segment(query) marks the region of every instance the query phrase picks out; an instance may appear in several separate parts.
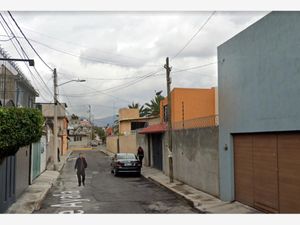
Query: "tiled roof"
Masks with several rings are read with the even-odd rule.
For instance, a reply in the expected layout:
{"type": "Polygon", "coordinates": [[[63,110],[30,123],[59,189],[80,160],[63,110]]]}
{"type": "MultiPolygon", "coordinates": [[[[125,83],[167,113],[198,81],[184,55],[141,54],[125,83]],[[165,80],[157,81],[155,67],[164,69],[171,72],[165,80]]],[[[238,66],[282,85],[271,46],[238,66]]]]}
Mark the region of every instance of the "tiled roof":
{"type": "Polygon", "coordinates": [[[141,134],[152,133],[164,133],[167,129],[167,124],[165,123],[159,123],[161,124],[156,124],[148,126],[148,127],[144,128],[138,132],[141,134]]]}

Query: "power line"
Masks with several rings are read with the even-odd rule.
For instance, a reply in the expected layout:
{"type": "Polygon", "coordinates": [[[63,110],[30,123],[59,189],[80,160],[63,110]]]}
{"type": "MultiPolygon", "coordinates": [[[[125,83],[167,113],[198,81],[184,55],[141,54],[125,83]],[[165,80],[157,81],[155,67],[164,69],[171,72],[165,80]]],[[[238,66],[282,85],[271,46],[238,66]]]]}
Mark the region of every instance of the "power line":
{"type": "Polygon", "coordinates": [[[52,71],[54,70],[42,59],[42,58],[32,45],[27,38],[23,32],[14,18],[10,12],[9,10],[8,12],[9,14],[12,19],[19,30],[25,39],[32,49],[44,64],[52,71]]]}
{"type": "Polygon", "coordinates": [[[217,62],[211,62],[213,63],[209,63],[197,66],[190,67],[183,69],[176,70],[171,73],[176,73],[192,70],[202,68],[212,65],[217,64],[217,62]]]}
{"type": "MultiPolygon", "coordinates": [[[[28,55],[27,54],[23,48],[21,44],[14,33],[12,29],[8,24],[4,17],[3,16],[1,12],[0,15],[3,20],[10,31],[14,38],[17,42],[21,49],[22,53],[25,58],[29,59],[28,55]]],[[[52,93],[50,89],[48,87],[39,73],[34,66],[34,69],[36,72],[38,76],[49,92],[52,96],[52,93]]],[[[16,46],[13,41],[12,39],[11,41],[12,43],[20,57],[23,58],[21,54],[18,50],[16,46]]],[[[24,62],[25,64],[32,76],[34,76],[33,74],[26,63],[24,62]]],[[[8,35],[8,33],[5,28],[3,24],[1,23],[2,26],[7,35],[8,35]]]]}
{"type": "MultiPolygon", "coordinates": [[[[2,42],[4,42],[12,40],[14,37],[10,37],[9,39],[4,40],[0,40],[2,42]]],[[[2,35],[1,34],[1,36],[2,36],[2,35]]]]}
{"type": "MultiPolygon", "coordinates": [[[[126,76],[118,78],[102,78],[90,77],[82,75],[81,76],[88,80],[100,80],[107,81],[122,80],[127,80],[141,78],[144,76],[131,76],[127,77],[129,76],[126,77],[126,76]]],[[[71,76],[75,78],[76,77],[72,75],[67,73],[59,72],[57,73],[61,74],[71,76]]]]}
{"type": "MultiPolygon", "coordinates": [[[[40,80],[42,84],[43,90],[47,92],[48,91],[52,97],[53,94],[51,90],[50,90],[48,86],[45,82],[41,75],[37,70],[35,66],[33,67],[40,80]],[[43,84],[46,88],[45,90],[43,86],[43,84]]],[[[9,18],[8,21],[10,23],[12,27],[12,28],[9,27],[9,25],[7,25],[9,29],[10,29],[13,36],[18,43],[22,51],[25,58],[29,59],[29,58],[19,41],[18,38],[11,29],[15,29],[14,28],[13,26],[10,22],[9,18]]],[[[25,64],[31,74],[32,75],[33,75],[32,71],[30,69],[27,64],[25,64]]],[[[21,56],[20,56],[21,58],[23,57],[21,56]]]]}
{"type": "MultiPolygon", "coordinates": [[[[117,66],[127,67],[131,67],[133,66],[129,64],[125,64],[111,61],[103,59],[101,59],[93,57],[88,57],[79,55],[69,52],[68,51],[55,48],[49,45],[33,39],[29,38],[27,39],[33,42],[43,46],[57,52],[71,56],[76,58],[83,59],[87,61],[88,61],[105,64],[117,66]]],[[[145,67],[156,67],[159,65],[142,65],[145,67]]],[[[21,38],[23,38],[22,36],[21,38]]]]}
{"type": "MultiPolygon", "coordinates": [[[[55,48],[49,45],[33,39],[29,38],[27,39],[33,42],[43,46],[54,51],[71,56],[77,58],[87,60],[85,61],[90,61],[99,63],[112,65],[126,67],[132,67],[132,65],[128,64],[126,64],[110,61],[109,60],[101,59],[93,57],[88,57],[79,55],[69,52],[68,51],[55,48]]],[[[144,65],[142,66],[149,67],[156,67],[159,65],[144,65]]]]}
{"type": "MultiPolygon", "coordinates": [[[[15,49],[20,57],[20,58],[24,59],[23,58],[21,54],[13,41],[13,38],[16,38],[15,37],[13,31],[11,29],[4,18],[0,12],[0,15],[5,23],[6,25],[9,29],[13,36],[11,39],[11,43],[12,43],[15,49]]],[[[0,23],[3,29],[8,36],[8,32],[2,22],[0,20],[0,23]]],[[[32,78],[34,76],[33,74],[26,63],[25,61],[24,63],[25,65],[31,74],[32,78]]],[[[22,52],[24,56],[26,53],[20,44],[21,43],[18,43],[22,49],[24,51],[22,52]]],[[[38,90],[39,95],[43,98],[44,98],[39,91],[38,90]]],[[[18,42],[17,38],[16,41],[18,42]]]]}
{"type": "MultiPolygon", "coordinates": [[[[84,45],[76,43],[69,41],[62,40],[55,37],[50,36],[40,32],[38,32],[30,28],[24,26],[20,26],[22,27],[26,30],[30,31],[34,33],[36,33],[42,36],[44,36],[48,38],[52,39],[65,43],[70,44],[76,46],[80,46],[86,48],[89,46],[85,45],[84,45]]],[[[114,56],[118,56],[126,58],[130,58],[140,60],[142,59],[136,57],[123,55],[121,54],[113,54],[110,52],[105,51],[96,49],[97,51],[102,53],[105,54],[111,55],[114,56]]],[[[155,66],[154,64],[153,66],[155,66]]]]}
{"type": "MultiPolygon", "coordinates": [[[[68,95],[68,97],[85,97],[93,95],[95,93],[100,92],[103,94],[107,94],[102,92],[105,91],[118,88],[118,90],[125,88],[143,80],[152,76],[165,76],[165,74],[157,74],[157,72],[154,73],[151,73],[145,76],[146,75],[139,77],[143,79],[138,79],[133,82],[130,82],[112,87],[108,89],[100,90],[102,91],[92,88],[91,89],[97,90],[95,91],[94,91],[86,93],[80,93],[76,95],[68,95]]],[[[171,73],[178,73],[191,70],[198,69],[210,66],[211,65],[217,64],[217,62],[212,62],[210,63],[204,64],[202,65],[194,66],[183,69],[176,70],[171,73]]]]}
{"type": "Polygon", "coordinates": [[[172,57],[173,59],[177,57],[192,41],[205,26],[213,16],[216,12],[217,11],[213,11],[210,15],[202,25],[197,31],[189,40],[176,54],[172,57]]]}
{"type": "MultiPolygon", "coordinates": [[[[103,59],[101,59],[93,57],[89,57],[83,56],[68,52],[69,51],[62,50],[52,47],[47,44],[42,43],[42,42],[31,39],[30,40],[34,42],[50,49],[58,52],[61,53],[77,58],[87,60],[85,61],[90,61],[99,63],[112,65],[126,67],[131,67],[133,66],[129,64],[125,64],[111,61],[103,59]]],[[[158,65],[143,65],[147,67],[147,66],[151,67],[156,66],[158,65]]]]}

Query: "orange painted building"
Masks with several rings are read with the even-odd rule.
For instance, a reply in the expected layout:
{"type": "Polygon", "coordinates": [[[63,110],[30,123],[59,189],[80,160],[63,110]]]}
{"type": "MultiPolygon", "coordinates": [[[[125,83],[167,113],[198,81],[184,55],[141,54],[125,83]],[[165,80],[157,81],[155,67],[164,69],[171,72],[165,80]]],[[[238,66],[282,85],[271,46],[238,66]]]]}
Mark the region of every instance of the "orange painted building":
{"type": "MultiPolygon", "coordinates": [[[[174,88],[171,92],[171,119],[173,128],[188,128],[206,126],[213,125],[217,125],[216,115],[218,114],[218,97],[217,88],[204,89],[196,88],[174,88]]],[[[167,96],[160,104],[160,116],[161,122],[165,122],[167,117],[167,109],[168,101],[167,96]]]]}

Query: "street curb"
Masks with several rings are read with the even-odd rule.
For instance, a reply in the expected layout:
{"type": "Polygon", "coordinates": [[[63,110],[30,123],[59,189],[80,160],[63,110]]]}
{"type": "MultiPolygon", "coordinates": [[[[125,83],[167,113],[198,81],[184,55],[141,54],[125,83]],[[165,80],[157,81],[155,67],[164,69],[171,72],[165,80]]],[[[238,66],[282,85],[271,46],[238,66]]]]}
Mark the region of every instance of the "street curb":
{"type": "Polygon", "coordinates": [[[58,178],[60,174],[60,172],[58,175],[53,181],[50,185],[49,188],[46,189],[43,193],[41,199],[40,199],[34,204],[34,208],[32,212],[30,212],[31,214],[35,211],[39,210],[41,207],[42,203],[46,197],[53,185],[56,181],[58,178]]]}
{"type": "Polygon", "coordinates": [[[57,172],[59,172],[58,176],[51,182],[50,187],[46,189],[44,193],[42,195],[41,199],[36,202],[34,209],[31,213],[33,213],[35,211],[39,210],[41,207],[42,203],[46,197],[52,187],[57,180],[68,159],[73,152],[73,150],[70,150],[70,151],[66,156],[62,165],[58,170],[57,172]]]}
{"type": "Polygon", "coordinates": [[[42,194],[42,198],[36,203],[34,209],[31,213],[33,213],[35,211],[40,209],[42,204],[42,203],[46,197],[52,187],[57,180],[60,175],[62,170],[64,167],[68,159],[73,152],[72,149],[66,156],[62,165],[59,169],[58,172],[59,172],[58,176],[54,179],[50,185],[50,187],[42,194]]]}
{"type": "Polygon", "coordinates": [[[155,184],[167,190],[172,192],[173,193],[178,197],[184,200],[194,209],[200,213],[208,213],[202,211],[198,208],[197,208],[192,200],[188,198],[184,195],[179,192],[176,191],[166,185],[163,184],[149,176],[148,177],[142,173],[142,176],[155,184]]]}
{"type": "Polygon", "coordinates": [[[58,170],[59,174],[61,172],[65,165],[65,164],[70,156],[73,152],[73,150],[70,150],[68,154],[66,156],[62,165],[58,170]]]}
{"type": "MultiPolygon", "coordinates": [[[[38,211],[41,207],[44,200],[52,187],[57,180],[60,175],[63,168],[67,160],[72,153],[74,151],[71,151],[65,156],[64,161],[58,170],[56,172],[58,173],[53,178],[45,182],[49,183],[48,184],[46,188],[40,192],[39,198],[37,200],[33,201],[24,200],[24,196],[26,196],[26,190],[23,195],[21,195],[19,199],[18,199],[7,209],[5,213],[20,214],[31,214],[35,211],[38,211]],[[21,210],[18,208],[23,208],[22,206],[26,206],[28,207],[23,207],[26,209],[21,210]]],[[[39,185],[37,184],[42,181],[38,181],[37,179],[38,183],[34,183],[31,185],[27,187],[29,188],[35,188],[35,184],[39,185]]],[[[44,173],[47,171],[46,169],[39,177],[44,173]]],[[[47,170],[50,171],[52,170],[47,170]]]]}
{"type": "MultiPolygon", "coordinates": [[[[39,210],[42,204],[42,202],[45,198],[51,188],[56,180],[60,174],[57,170],[57,175],[54,179],[50,180],[46,189],[40,192],[41,193],[37,200],[30,201],[26,199],[26,190],[24,194],[20,196],[20,198],[7,209],[5,213],[16,214],[30,214],[34,212],[35,210],[39,210]]],[[[33,188],[33,190],[37,184],[38,187],[38,183],[35,183],[28,187],[29,188],[33,188]]],[[[30,194],[31,190],[30,192],[29,190],[29,196],[30,194]]]]}

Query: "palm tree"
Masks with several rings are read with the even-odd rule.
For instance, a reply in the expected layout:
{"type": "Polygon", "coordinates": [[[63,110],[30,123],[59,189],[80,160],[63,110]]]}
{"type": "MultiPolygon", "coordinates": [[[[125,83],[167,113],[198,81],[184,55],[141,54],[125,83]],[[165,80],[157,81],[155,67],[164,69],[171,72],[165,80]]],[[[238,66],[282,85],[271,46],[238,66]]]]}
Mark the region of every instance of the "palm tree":
{"type": "Polygon", "coordinates": [[[116,135],[120,134],[119,133],[119,115],[118,114],[114,115],[116,116],[116,120],[115,118],[112,128],[113,128],[113,133],[116,135]]]}
{"type": "Polygon", "coordinates": [[[142,117],[146,116],[147,114],[145,110],[144,105],[141,105],[141,107],[139,103],[132,102],[131,105],[128,105],[129,110],[130,109],[139,109],[139,116],[142,117]]]}
{"type": "Polygon", "coordinates": [[[146,114],[148,115],[146,116],[156,116],[160,114],[160,101],[164,99],[164,97],[160,94],[162,93],[160,93],[156,95],[155,98],[150,101],[150,103],[146,103],[146,108],[144,109],[146,114]]]}
{"type": "Polygon", "coordinates": [[[130,109],[139,108],[140,107],[139,103],[135,103],[134,101],[130,104],[132,105],[128,105],[129,110],[130,109]]]}

